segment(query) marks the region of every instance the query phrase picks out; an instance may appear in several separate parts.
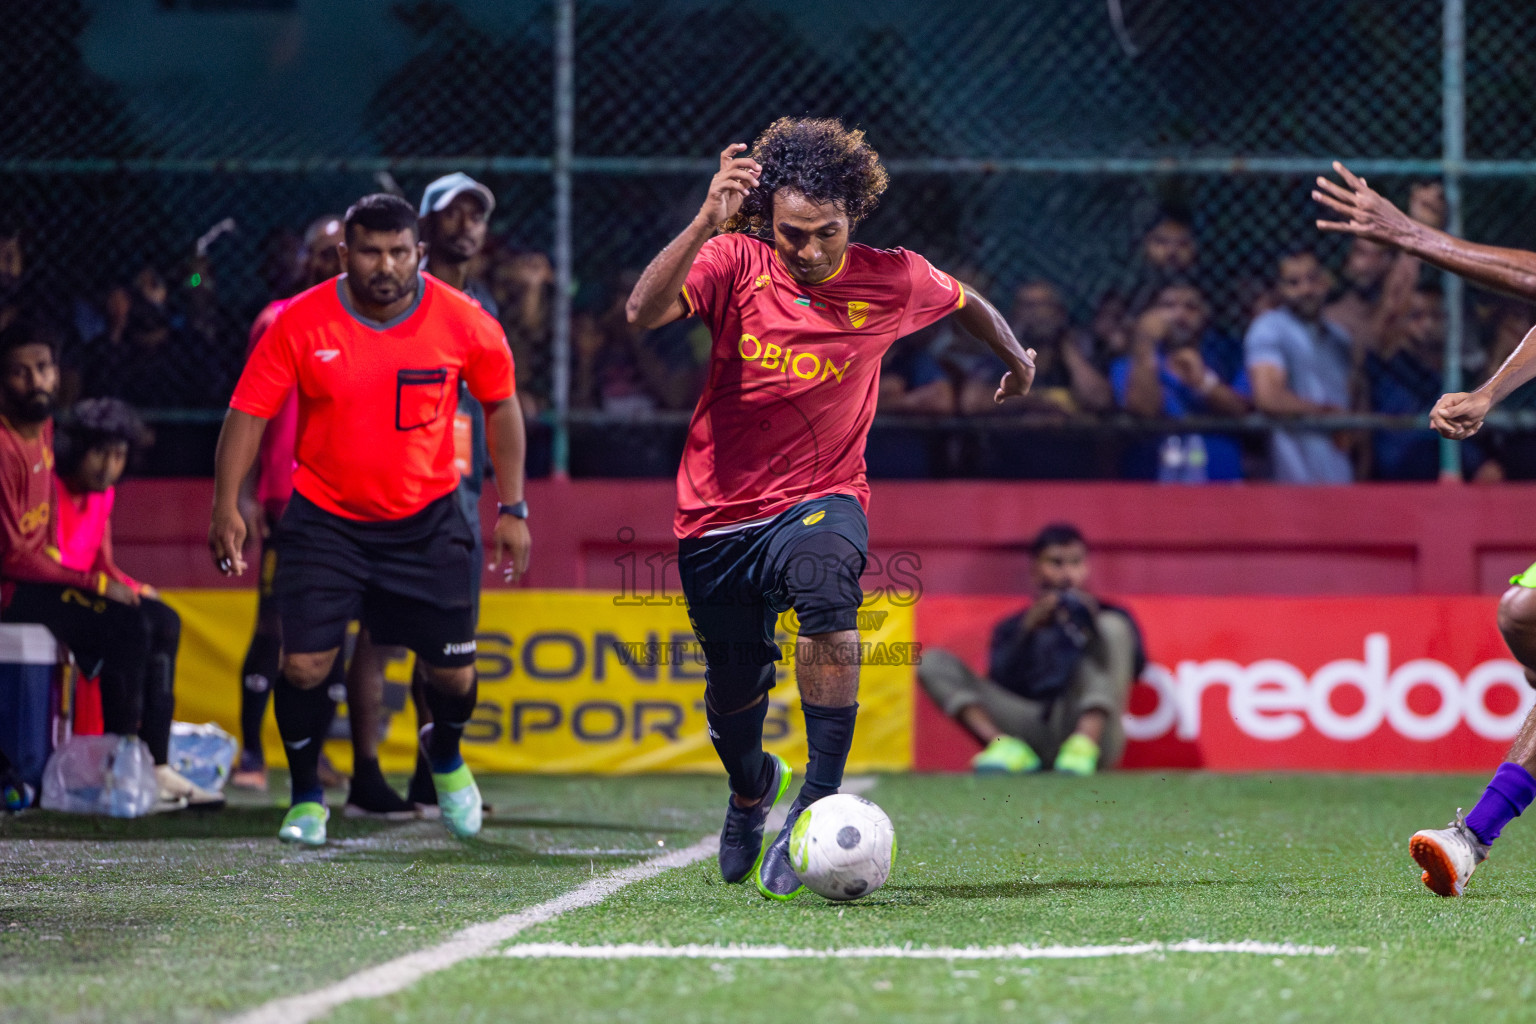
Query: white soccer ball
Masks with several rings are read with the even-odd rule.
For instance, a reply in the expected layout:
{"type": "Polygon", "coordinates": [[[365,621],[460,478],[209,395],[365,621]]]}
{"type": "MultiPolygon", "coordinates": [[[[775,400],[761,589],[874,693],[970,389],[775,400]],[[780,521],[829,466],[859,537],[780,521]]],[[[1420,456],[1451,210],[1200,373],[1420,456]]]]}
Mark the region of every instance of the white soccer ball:
{"type": "Polygon", "coordinates": [[[830,900],[845,901],[869,894],[884,884],[890,873],[896,849],[894,829],[887,814],[871,801],[852,794],[836,794],[817,801],[804,810],[792,828],[789,848],[791,865],[806,887],[830,900]]]}

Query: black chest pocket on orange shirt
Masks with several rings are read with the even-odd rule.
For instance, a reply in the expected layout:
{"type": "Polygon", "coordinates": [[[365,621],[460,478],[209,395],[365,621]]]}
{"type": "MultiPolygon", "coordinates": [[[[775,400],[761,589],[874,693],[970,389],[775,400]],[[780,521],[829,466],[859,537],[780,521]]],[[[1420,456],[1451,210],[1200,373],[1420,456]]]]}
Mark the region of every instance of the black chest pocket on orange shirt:
{"type": "Polygon", "coordinates": [[[402,369],[397,372],[397,384],[395,425],[397,430],[412,430],[427,426],[442,416],[448,403],[450,372],[446,367],[424,369],[402,369]]]}

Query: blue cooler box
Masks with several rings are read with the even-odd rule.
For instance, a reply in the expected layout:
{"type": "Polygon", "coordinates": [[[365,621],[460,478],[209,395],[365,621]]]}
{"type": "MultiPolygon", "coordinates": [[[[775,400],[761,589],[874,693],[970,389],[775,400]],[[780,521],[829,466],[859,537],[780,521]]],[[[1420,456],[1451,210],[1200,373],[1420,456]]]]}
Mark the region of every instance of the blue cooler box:
{"type": "Polygon", "coordinates": [[[55,681],[58,677],[62,651],[50,631],[41,624],[0,624],[0,747],[26,781],[40,790],[44,767],[54,745],[55,681]]]}

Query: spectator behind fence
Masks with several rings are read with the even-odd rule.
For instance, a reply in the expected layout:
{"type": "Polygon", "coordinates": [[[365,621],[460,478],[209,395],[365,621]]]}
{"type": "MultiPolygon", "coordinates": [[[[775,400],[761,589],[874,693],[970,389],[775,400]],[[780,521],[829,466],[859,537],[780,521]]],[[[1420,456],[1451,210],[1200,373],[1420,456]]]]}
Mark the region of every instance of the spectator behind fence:
{"type": "MultiPolygon", "coordinates": [[[[1351,342],[1346,332],[1321,314],[1330,286],[1329,275],[1314,253],[1300,249],[1281,257],[1277,264],[1276,292],[1281,306],[1258,316],[1250,326],[1245,339],[1247,365],[1256,408],[1275,417],[1339,414],[1349,409],[1351,389],[1351,342]]],[[[1327,431],[1276,428],[1272,433],[1271,452],[1274,479],[1280,483],[1345,484],[1354,480],[1350,460],[1339,441],[1327,431]]]]}
{"type": "MultiPolygon", "coordinates": [[[[1498,482],[1508,479],[1536,479],[1536,447],[1529,443],[1530,433],[1485,429],[1472,440],[1481,442],[1481,449],[1486,458],[1477,469],[1474,479],[1480,482],[1498,482]]],[[[1536,306],[1513,299],[1499,299],[1487,314],[1484,329],[1487,345],[1483,372],[1477,380],[1482,384],[1510,357],[1536,322],[1536,306]]],[[[1498,404],[1507,412],[1536,412],[1536,382],[1530,382],[1518,388],[1498,404]]],[[[1462,442],[1463,453],[1469,442],[1462,442]]]]}
{"type": "MultiPolygon", "coordinates": [[[[1117,402],[1131,414],[1144,417],[1239,416],[1250,410],[1250,390],[1236,342],[1211,326],[1209,307],[1201,291],[1192,284],[1166,285],[1151,308],[1136,319],[1131,355],[1118,360],[1110,371],[1117,402]]],[[[1241,449],[1236,437],[1220,434],[1169,434],[1160,440],[1133,444],[1126,453],[1124,474],[1129,478],[1191,483],[1243,479],[1241,449]]]]}
{"type": "MultiPolygon", "coordinates": [[[[1397,415],[1427,415],[1442,393],[1446,316],[1443,292],[1436,286],[1421,286],[1410,293],[1403,316],[1393,318],[1378,342],[1378,349],[1366,353],[1363,368],[1370,412],[1397,415]]],[[[1372,478],[1383,480],[1434,480],[1439,474],[1439,438],[1433,430],[1374,431],[1371,438],[1372,478]]],[[[1462,444],[1464,467],[1476,471],[1482,461],[1479,441],[1462,444]]]]}
{"type": "Polygon", "coordinates": [[[1150,306],[1156,294],[1167,284],[1197,278],[1199,251],[1191,218],[1187,212],[1165,207],[1142,238],[1133,265],[1127,292],[1130,311],[1138,312],[1150,306]]]}
{"type": "MultiPolygon", "coordinates": [[[[1070,323],[1066,303],[1058,286],[1045,280],[1027,281],[1017,289],[1011,323],[1022,347],[1035,350],[1036,375],[1030,391],[1017,403],[1010,403],[1008,409],[1064,414],[1101,413],[1113,408],[1113,395],[1108,382],[1088,358],[1094,347],[1090,336],[1070,323]]],[[[1002,410],[992,399],[1005,368],[1000,360],[991,355],[978,362],[965,381],[960,398],[960,412],[971,415],[1002,410]]]]}
{"type": "Polygon", "coordinates": [[[533,417],[550,403],[552,322],[554,271],[548,256],[538,251],[498,248],[490,261],[490,291],[500,311],[500,319],[517,366],[519,396],[526,416],[533,417]]]}
{"type": "MultiPolygon", "coordinates": [[[[1417,258],[1366,238],[1354,238],[1348,249],[1343,269],[1345,288],[1342,294],[1324,308],[1324,315],[1347,331],[1354,345],[1357,361],[1363,360],[1365,353],[1380,349],[1383,343],[1382,332],[1388,329],[1381,321],[1386,311],[1389,276],[1404,278],[1411,284],[1416,279],[1420,263],[1417,258]]],[[[1446,203],[1442,186],[1438,183],[1415,185],[1410,192],[1409,213],[1412,218],[1437,230],[1443,228],[1446,214],[1446,203]]]]}
{"type": "Polygon", "coordinates": [[[0,331],[9,326],[21,312],[20,300],[25,268],[24,252],[20,227],[0,221],[0,331]]]}
{"type": "Polygon", "coordinates": [[[991,635],[988,677],[978,676],[956,655],[940,649],[924,650],[918,675],[925,690],[944,712],[966,727],[985,747],[971,762],[977,772],[1029,773],[1050,764],[1058,772],[1085,775],[1117,765],[1124,748],[1122,719],[1131,686],[1144,664],[1139,632],[1129,613],[1099,600],[1085,590],[1089,573],[1087,544],[1080,532],[1070,524],[1053,524],[1044,528],[1031,544],[1034,603],[997,624],[991,635]]]}
{"type": "MultiPolygon", "coordinates": [[[[884,354],[880,369],[877,414],[882,417],[919,415],[950,416],[956,412],[956,389],[944,367],[932,352],[937,335],[931,328],[897,340],[884,354]]],[[[927,479],[942,474],[944,435],[904,425],[877,421],[867,437],[865,452],[866,473],[872,478],[927,479]]]]}
{"type": "Polygon", "coordinates": [[[190,351],[186,339],[186,319],[171,306],[169,286],[158,268],[146,261],[126,280],[111,287],[106,294],[100,332],[83,338],[71,366],[79,371],[83,397],[114,397],[142,407],[169,407],[198,404],[202,396],[197,364],[208,354],[190,351]]]}
{"type": "Polygon", "coordinates": [[[702,392],[709,351],[707,331],[694,319],[675,321],[652,331],[629,323],[625,310],[627,298],[640,276],[640,271],[631,269],[623,272],[610,294],[608,307],[598,321],[608,345],[624,353],[638,371],[645,391],[651,395],[657,408],[667,410],[692,410],[702,392]]]}

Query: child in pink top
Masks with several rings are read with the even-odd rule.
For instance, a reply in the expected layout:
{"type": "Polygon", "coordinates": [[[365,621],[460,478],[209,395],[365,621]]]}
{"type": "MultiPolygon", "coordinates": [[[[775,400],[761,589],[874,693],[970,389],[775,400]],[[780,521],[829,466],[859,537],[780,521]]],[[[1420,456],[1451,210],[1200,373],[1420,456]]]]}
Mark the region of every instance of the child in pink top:
{"type": "MultiPolygon", "coordinates": [[[[129,405],[114,399],[81,400],[61,422],[55,440],[56,452],[52,530],[56,556],[64,566],[82,571],[102,573],[135,591],[149,643],[140,734],[163,767],[170,735],[174,705],[173,687],[181,624],[178,614],[161,600],[155,588],[132,578],[114,563],[110,518],[115,499],[115,485],[123,475],[132,446],[145,443],[147,430],[129,405]]],[[[221,795],[205,791],[177,775],[170,786],[162,779],[162,799],[169,804],[215,806],[224,803],[221,795]]]]}

